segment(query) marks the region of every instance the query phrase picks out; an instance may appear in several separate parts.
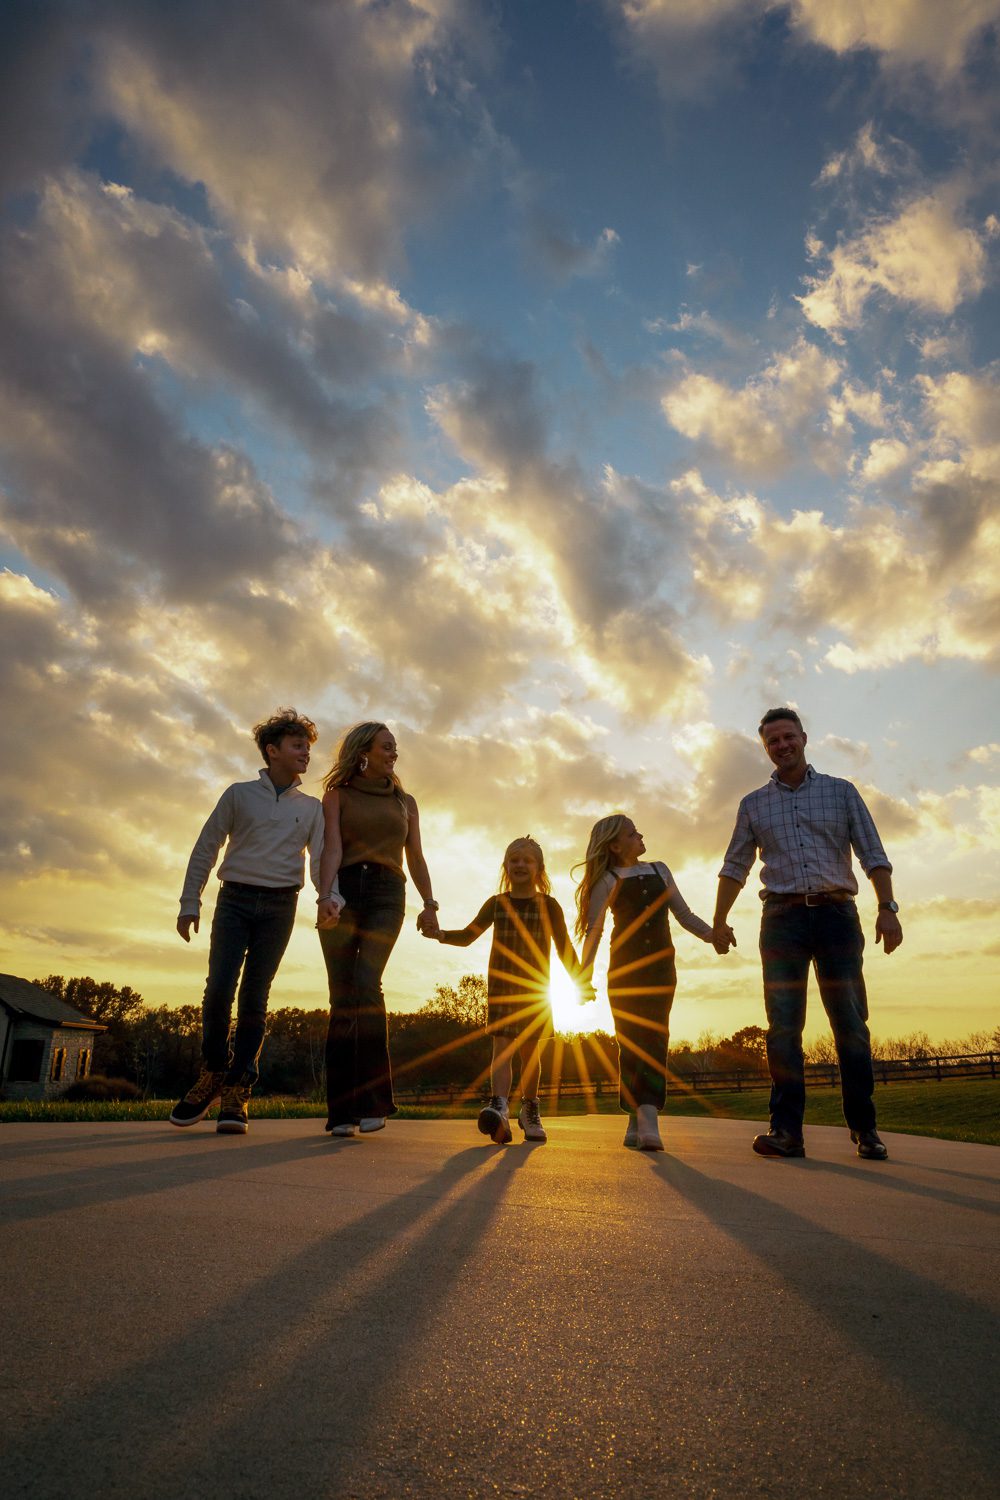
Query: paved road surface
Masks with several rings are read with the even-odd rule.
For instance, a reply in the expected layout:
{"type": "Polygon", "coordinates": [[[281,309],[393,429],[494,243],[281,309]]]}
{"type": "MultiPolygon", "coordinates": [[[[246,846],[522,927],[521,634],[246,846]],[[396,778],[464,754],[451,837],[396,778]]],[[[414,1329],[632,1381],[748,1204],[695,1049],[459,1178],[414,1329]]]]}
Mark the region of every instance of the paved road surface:
{"type": "Polygon", "coordinates": [[[257,1121],[246,1138],[220,1137],[206,1124],[183,1132],[159,1124],[23,1125],[0,1129],[4,1271],[0,1313],[0,1483],[8,1500],[190,1500],[373,1500],[377,1497],[890,1497],[996,1497],[1000,1489],[1000,1150],[890,1135],[890,1164],[858,1162],[842,1129],[807,1130],[807,1160],[775,1163],[749,1153],[752,1124],[670,1119],[668,1153],[655,1157],[623,1151],[616,1117],[555,1120],[547,1146],[495,1148],[468,1122],[394,1122],[382,1135],[332,1142],[314,1121],[257,1121]]]}

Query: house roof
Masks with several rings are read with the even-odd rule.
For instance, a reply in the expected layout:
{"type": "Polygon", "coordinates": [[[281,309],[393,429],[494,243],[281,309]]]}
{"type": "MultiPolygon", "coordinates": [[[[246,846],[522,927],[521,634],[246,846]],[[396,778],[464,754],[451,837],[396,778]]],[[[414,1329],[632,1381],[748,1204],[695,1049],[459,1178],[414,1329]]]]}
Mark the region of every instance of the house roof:
{"type": "Polygon", "coordinates": [[[58,1027],[66,1027],[101,1032],[108,1030],[105,1026],[90,1019],[64,1001],[51,994],[40,986],[19,977],[7,974],[0,974],[0,1003],[13,1015],[28,1018],[58,1027]]]}

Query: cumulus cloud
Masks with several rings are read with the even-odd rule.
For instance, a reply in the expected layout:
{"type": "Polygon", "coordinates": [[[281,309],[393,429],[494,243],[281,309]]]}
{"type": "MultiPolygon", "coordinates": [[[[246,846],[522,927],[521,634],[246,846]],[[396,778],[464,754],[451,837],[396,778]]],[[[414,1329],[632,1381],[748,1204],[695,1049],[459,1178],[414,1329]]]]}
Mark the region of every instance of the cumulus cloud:
{"type": "Polygon", "coordinates": [[[20,236],[5,253],[0,288],[0,333],[7,353],[0,379],[0,432],[5,450],[9,487],[1,509],[17,545],[59,576],[66,577],[81,597],[109,604],[137,587],[139,562],[156,570],[168,595],[190,598],[265,573],[296,548],[295,530],[243,455],[221,446],[213,450],[194,439],[157,399],[149,381],[136,373],[130,350],[76,301],[49,260],[36,256],[30,236],[20,236]]]}
{"type": "Polygon", "coordinates": [[[7,807],[3,837],[4,865],[32,882],[53,874],[110,878],[148,876],[169,843],[171,825],[163,810],[174,798],[181,800],[192,770],[184,765],[182,749],[212,745],[221,759],[232,742],[226,717],[144,652],[140,653],[111,625],[105,626],[9,569],[0,575],[0,618],[7,647],[0,663],[0,680],[5,701],[16,704],[23,723],[31,726],[33,797],[21,796],[22,770],[6,756],[0,775],[0,791],[7,807]],[[129,808],[126,820],[109,817],[109,809],[129,808]]]}
{"type": "Polygon", "coordinates": [[[757,30],[765,17],[778,11],[786,17],[791,41],[821,46],[840,56],[863,50],[875,53],[890,74],[916,70],[942,87],[954,81],[986,33],[1000,21],[999,0],[967,0],[949,12],[944,26],[939,0],[909,0],[904,4],[889,4],[882,0],[608,0],[609,7],[623,20],[629,42],[638,58],[655,69],[667,98],[687,97],[722,81],[751,47],[757,30]]]}
{"type": "Polygon", "coordinates": [[[927,469],[927,478],[945,478],[949,473],[948,465],[959,464],[963,472],[977,479],[993,480],[1000,476],[1000,381],[996,370],[980,372],[952,370],[939,377],[919,376],[917,384],[923,396],[926,414],[932,430],[937,462],[927,469]]]}
{"type": "Polygon", "coordinates": [[[827,266],[820,274],[807,277],[808,292],[798,299],[807,319],[835,337],[860,325],[868,302],[874,297],[889,298],[930,314],[951,314],[963,302],[979,294],[986,282],[986,256],[983,235],[964,219],[955,189],[943,189],[917,197],[893,215],[872,220],[863,230],[828,249],[813,237],[808,242],[811,258],[827,266]]]}
{"type": "Polygon", "coordinates": [[[860,466],[860,476],[867,483],[878,483],[897,473],[908,462],[910,454],[907,445],[899,439],[883,438],[873,440],[860,466]]]}
{"type": "Polygon", "coordinates": [[[987,28],[1000,21],[999,0],[964,0],[961,6],[949,8],[946,19],[937,0],[910,0],[905,4],[887,4],[880,0],[791,0],[790,20],[798,35],[841,54],[863,48],[876,51],[892,66],[919,66],[943,80],[960,71],[972,46],[987,28]]]}
{"type": "Polygon", "coordinates": [[[383,273],[400,255],[399,226],[422,213],[452,184],[466,157],[462,132],[461,41],[471,20],[461,0],[425,0],[413,6],[294,6],[283,11],[279,27],[266,0],[241,0],[215,9],[214,25],[226,27],[226,47],[205,48],[203,8],[184,1],[166,8],[154,3],[103,5],[89,37],[94,92],[100,104],[175,173],[204,187],[214,212],[234,233],[315,273],[328,275],[351,268],[365,278],[383,273]]]}
{"type": "Polygon", "coordinates": [[[737,389],[710,375],[688,371],[666,389],[660,404],[670,425],[686,437],[712,449],[738,468],[759,475],[774,475],[804,456],[828,472],[842,467],[846,455],[841,407],[833,400],[833,390],[844,374],[838,361],[805,339],[799,339],[789,350],[775,356],[759,374],[737,389]]]}
{"type": "Polygon", "coordinates": [[[994,492],[957,466],[948,489],[939,481],[918,487],[907,510],[898,509],[879,499],[855,503],[841,523],[832,522],[819,510],[797,511],[787,518],[751,492],[720,497],[694,470],[672,484],[689,526],[693,578],[704,604],[727,622],[751,617],[802,635],[834,635],[823,660],[836,670],[851,673],[890,661],[960,658],[976,661],[1000,660],[1000,604],[995,564],[998,523],[994,492]]]}
{"type": "MultiPolygon", "coordinates": [[[[402,345],[384,318],[337,305],[299,287],[294,297],[276,278],[251,274],[238,278],[239,296],[231,285],[238,273],[218,239],[172,209],[139,199],[130,191],[73,171],[47,182],[34,225],[8,237],[0,248],[13,359],[30,357],[24,347],[35,328],[57,357],[57,344],[73,342],[86,360],[102,348],[105,359],[118,361],[117,381],[139,399],[162,364],[183,381],[226,383],[278,426],[288,428],[328,464],[335,463],[348,490],[392,459],[394,428],[384,405],[358,398],[358,393],[385,382],[403,362],[402,345]],[[135,367],[137,357],[151,374],[145,381],[135,367]]],[[[76,395],[77,406],[87,400],[82,388],[76,395]]]]}
{"type": "Polygon", "coordinates": [[[543,578],[550,579],[565,610],[566,639],[578,670],[594,679],[629,712],[644,713],[682,706],[692,695],[704,666],[683,645],[674,608],[660,590],[668,581],[676,519],[658,495],[607,470],[602,486],[591,486],[575,464],[552,457],[533,369],[529,364],[472,351],[465,358],[465,378],[437,389],[430,400],[431,413],[462,455],[496,483],[482,498],[473,519],[531,559],[543,578]]]}

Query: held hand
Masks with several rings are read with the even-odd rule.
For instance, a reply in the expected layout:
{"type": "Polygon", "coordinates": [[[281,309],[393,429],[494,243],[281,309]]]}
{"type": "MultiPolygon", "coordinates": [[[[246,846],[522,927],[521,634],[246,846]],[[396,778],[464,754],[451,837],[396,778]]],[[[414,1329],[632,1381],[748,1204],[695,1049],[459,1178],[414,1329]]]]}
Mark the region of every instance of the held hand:
{"type": "Polygon", "coordinates": [[[177,918],[176,929],[179,934],[186,943],[190,943],[190,933],[192,929],[196,934],[199,930],[199,924],[200,920],[199,916],[183,915],[177,918]]]}
{"type": "Polygon", "coordinates": [[[331,899],[321,900],[317,903],[317,921],[316,926],[317,930],[328,930],[339,924],[340,910],[338,903],[331,899]]]}
{"type": "Polygon", "coordinates": [[[731,947],[737,946],[737,942],[733,928],[723,921],[714,925],[711,941],[716,953],[721,956],[725,956],[731,947]]]}
{"type": "Polygon", "coordinates": [[[436,938],[440,930],[437,912],[432,908],[423,908],[418,915],[416,921],[417,930],[426,937],[436,938]]]}
{"type": "Polygon", "coordinates": [[[884,952],[888,955],[894,951],[901,945],[903,938],[902,929],[897,914],[890,911],[878,911],[875,927],[876,943],[882,943],[884,952]]]}

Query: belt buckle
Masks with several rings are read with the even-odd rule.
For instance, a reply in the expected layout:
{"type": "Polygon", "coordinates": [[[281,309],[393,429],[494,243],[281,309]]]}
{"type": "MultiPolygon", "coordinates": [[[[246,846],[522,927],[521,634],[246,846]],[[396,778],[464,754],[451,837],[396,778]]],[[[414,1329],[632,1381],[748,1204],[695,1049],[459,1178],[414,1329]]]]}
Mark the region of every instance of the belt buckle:
{"type": "Polygon", "coordinates": [[[804,904],[808,907],[816,907],[822,904],[822,896],[818,893],[810,893],[806,892],[804,898],[804,904]]]}

